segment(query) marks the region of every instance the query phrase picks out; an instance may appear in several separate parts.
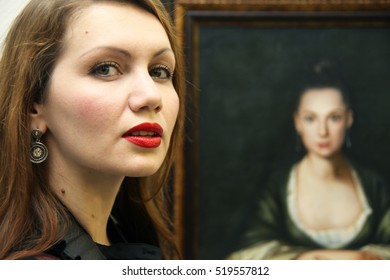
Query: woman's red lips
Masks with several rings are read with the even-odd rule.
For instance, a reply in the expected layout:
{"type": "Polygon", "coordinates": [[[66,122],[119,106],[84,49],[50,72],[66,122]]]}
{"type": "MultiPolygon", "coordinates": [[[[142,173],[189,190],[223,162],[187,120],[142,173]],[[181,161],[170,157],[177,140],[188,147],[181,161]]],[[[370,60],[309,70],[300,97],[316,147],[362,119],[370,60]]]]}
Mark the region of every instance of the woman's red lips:
{"type": "Polygon", "coordinates": [[[330,146],[330,143],[320,143],[317,145],[321,148],[326,148],[330,146]]]}
{"type": "Polygon", "coordinates": [[[161,140],[163,132],[163,128],[159,124],[155,123],[143,123],[129,129],[126,133],[124,133],[122,137],[128,141],[138,146],[146,148],[156,148],[161,144],[161,140]]]}

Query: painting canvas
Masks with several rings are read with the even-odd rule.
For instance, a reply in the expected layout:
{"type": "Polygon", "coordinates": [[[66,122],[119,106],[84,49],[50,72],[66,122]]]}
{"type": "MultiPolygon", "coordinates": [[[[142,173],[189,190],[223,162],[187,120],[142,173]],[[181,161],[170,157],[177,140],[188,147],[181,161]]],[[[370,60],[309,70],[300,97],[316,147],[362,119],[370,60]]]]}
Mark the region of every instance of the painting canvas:
{"type": "Polygon", "coordinates": [[[355,119],[350,135],[352,146],[345,151],[349,157],[375,170],[389,181],[390,153],[390,73],[390,6],[379,6],[368,0],[363,6],[348,0],[349,5],[323,4],[317,1],[290,1],[289,5],[278,4],[273,1],[235,1],[221,4],[217,1],[176,1],[176,23],[182,34],[182,46],[187,58],[189,78],[187,92],[187,133],[182,155],[178,159],[175,192],[175,214],[178,232],[185,258],[204,259],[223,259],[237,247],[254,214],[260,192],[274,170],[297,161],[302,154],[297,145],[297,137],[293,124],[294,96],[298,85],[304,83],[306,76],[317,63],[325,61],[335,63],[338,75],[350,90],[355,119]]]}

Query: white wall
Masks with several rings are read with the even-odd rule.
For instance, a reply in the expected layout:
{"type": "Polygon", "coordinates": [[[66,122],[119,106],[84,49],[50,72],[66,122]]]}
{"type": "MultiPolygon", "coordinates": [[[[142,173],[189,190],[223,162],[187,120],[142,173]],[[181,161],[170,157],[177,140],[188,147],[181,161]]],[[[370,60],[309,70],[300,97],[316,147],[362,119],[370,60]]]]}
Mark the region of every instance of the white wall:
{"type": "Polygon", "coordinates": [[[2,46],[3,40],[13,20],[19,12],[26,4],[29,0],[0,0],[0,47],[2,46]]]}

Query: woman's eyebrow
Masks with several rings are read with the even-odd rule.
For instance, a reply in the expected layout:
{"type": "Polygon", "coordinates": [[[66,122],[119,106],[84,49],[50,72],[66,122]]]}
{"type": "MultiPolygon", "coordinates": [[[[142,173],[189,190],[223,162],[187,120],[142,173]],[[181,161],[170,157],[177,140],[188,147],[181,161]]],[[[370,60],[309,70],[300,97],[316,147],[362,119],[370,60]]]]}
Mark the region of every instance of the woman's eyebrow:
{"type": "Polygon", "coordinates": [[[120,54],[120,55],[125,57],[130,58],[131,56],[129,52],[123,49],[115,47],[107,46],[100,46],[87,51],[88,52],[83,53],[80,57],[81,58],[91,53],[99,52],[104,51],[112,52],[120,54]]]}
{"type": "Polygon", "coordinates": [[[157,57],[165,53],[166,52],[171,52],[173,56],[174,54],[174,53],[172,49],[170,48],[163,48],[161,49],[155,53],[154,53],[153,57],[157,57]]]}
{"type": "Polygon", "coordinates": [[[313,111],[308,109],[304,109],[300,112],[310,114],[315,114],[317,113],[313,111]]]}
{"type": "MultiPolygon", "coordinates": [[[[87,51],[88,52],[83,53],[80,57],[81,58],[91,53],[106,51],[116,53],[127,58],[130,58],[131,56],[130,52],[124,49],[110,46],[100,46],[87,51]]],[[[171,52],[174,56],[173,50],[170,48],[162,48],[153,54],[153,57],[157,57],[167,52],[171,52]]]]}

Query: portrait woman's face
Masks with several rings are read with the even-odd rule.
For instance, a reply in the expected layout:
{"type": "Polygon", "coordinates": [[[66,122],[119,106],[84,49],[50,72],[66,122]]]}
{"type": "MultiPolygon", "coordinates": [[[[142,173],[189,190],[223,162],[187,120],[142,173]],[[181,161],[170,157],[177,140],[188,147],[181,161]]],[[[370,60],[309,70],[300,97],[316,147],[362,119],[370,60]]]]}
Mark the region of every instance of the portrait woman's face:
{"type": "Polygon", "coordinates": [[[135,6],[104,3],[99,3],[82,10],[71,22],[64,39],[64,48],[55,66],[43,104],[33,104],[37,115],[32,118],[32,129],[38,127],[45,132],[45,142],[48,147],[50,164],[64,168],[69,167],[84,174],[102,173],[125,176],[147,176],[156,172],[166,156],[179,108],[179,100],[172,82],[172,77],[175,66],[175,57],[165,30],[157,18],[151,14],[135,6]]]}
{"type": "Polygon", "coordinates": [[[352,112],[348,109],[343,100],[342,95],[338,89],[332,88],[321,88],[319,89],[310,89],[302,94],[299,106],[294,118],[296,130],[301,137],[303,144],[309,153],[324,157],[330,157],[338,153],[341,149],[344,142],[346,131],[352,124],[353,120],[352,112]]]}

